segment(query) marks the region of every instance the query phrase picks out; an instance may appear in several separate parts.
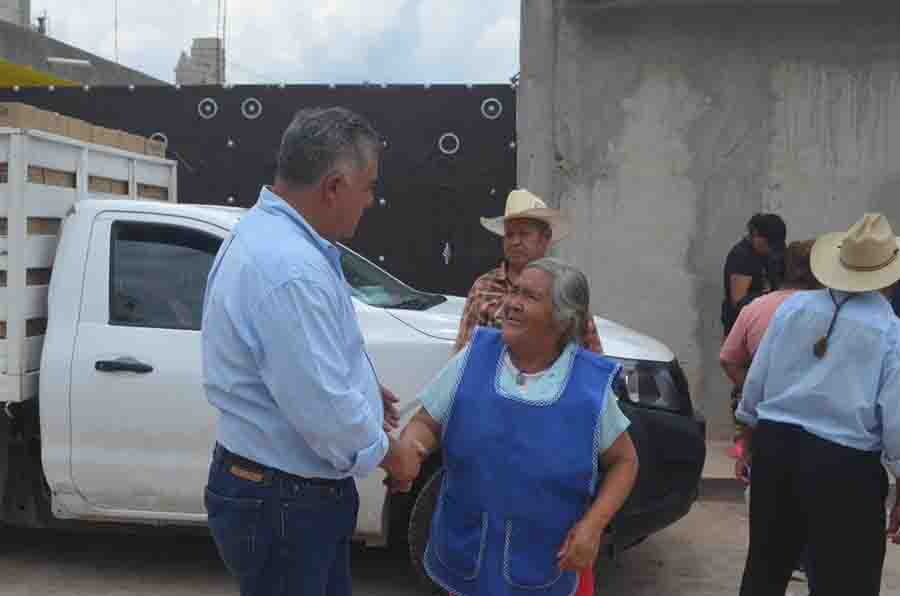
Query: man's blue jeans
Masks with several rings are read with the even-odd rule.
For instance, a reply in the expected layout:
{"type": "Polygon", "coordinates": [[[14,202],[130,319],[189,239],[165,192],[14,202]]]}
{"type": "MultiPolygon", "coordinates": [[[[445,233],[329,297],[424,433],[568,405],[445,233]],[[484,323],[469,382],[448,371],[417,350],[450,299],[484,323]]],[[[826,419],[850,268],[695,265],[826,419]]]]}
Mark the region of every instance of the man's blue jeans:
{"type": "Polygon", "coordinates": [[[358,495],[353,479],[328,483],[304,479],[267,468],[236,465],[228,460],[221,449],[217,447],[211,466],[205,496],[209,528],[225,565],[239,581],[242,596],[296,595],[311,596],[351,596],[350,543],[355,529],[359,503],[358,495]]]}

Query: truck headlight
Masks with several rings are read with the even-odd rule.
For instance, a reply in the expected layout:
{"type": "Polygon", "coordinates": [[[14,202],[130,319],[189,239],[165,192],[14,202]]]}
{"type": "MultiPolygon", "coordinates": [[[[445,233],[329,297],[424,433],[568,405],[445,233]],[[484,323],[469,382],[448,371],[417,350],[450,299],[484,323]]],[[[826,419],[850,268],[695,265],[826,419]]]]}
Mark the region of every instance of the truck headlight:
{"type": "Polygon", "coordinates": [[[690,409],[690,401],[688,395],[683,395],[682,386],[685,382],[676,363],[669,363],[611,358],[622,365],[622,371],[613,384],[613,389],[619,399],[636,405],[680,412],[690,409]]]}

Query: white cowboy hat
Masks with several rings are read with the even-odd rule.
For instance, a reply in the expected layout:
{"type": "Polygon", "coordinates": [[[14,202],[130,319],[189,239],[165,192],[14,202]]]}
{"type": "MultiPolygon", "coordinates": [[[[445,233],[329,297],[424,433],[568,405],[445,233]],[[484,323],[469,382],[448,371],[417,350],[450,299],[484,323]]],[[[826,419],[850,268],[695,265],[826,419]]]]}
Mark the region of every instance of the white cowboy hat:
{"type": "Polygon", "coordinates": [[[895,235],[887,219],[882,214],[866,214],[845,233],[829,233],[818,238],[811,251],[811,269],[816,278],[826,287],[845,292],[863,292],[881,290],[900,280],[900,240],[895,235]]]}
{"type": "Polygon", "coordinates": [[[527,190],[521,189],[511,191],[507,198],[504,216],[489,218],[481,218],[481,224],[488,230],[500,236],[505,236],[505,221],[521,219],[532,219],[547,223],[551,230],[551,242],[556,242],[567,236],[570,228],[568,219],[560,211],[550,208],[539,198],[527,190]]]}

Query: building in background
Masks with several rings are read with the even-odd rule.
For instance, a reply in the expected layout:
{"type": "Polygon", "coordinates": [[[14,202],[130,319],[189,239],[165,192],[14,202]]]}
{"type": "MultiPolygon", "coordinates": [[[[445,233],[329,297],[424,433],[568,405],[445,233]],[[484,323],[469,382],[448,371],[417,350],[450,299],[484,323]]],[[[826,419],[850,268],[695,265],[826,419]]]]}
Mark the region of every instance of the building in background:
{"type": "Polygon", "coordinates": [[[707,416],[711,437],[730,435],[729,383],[720,369],[722,269],[726,254],[754,212],[775,211],[787,221],[789,241],[811,238],[825,232],[845,230],[866,211],[882,212],[900,227],[900,52],[900,2],[863,2],[752,0],[523,0],[517,122],[518,182],[572,217],[574,231],[557,252],[584,269],[592,280],[592,306],[597,313],[657,337],[673,348],[689,375],[695,400],[707,416]]]}
{"type": "Polygon", "coordinates": [[[45,34],[46,18],[41,18],[42,28],[32,27],[30,23],[30,0],[0,0],[0,86],[13,86],[79,84],[95,86],[108,85],[167,85],[163,81],[57,40],[45,34]],[[12,22],[6,17],[20,15],[24,25],[12,22]]]}
{"type": "Polygon", "coordinates": [[[5,21],[24,28],[31,28],[31,0],[0,0],[0,20],[5,21]]]}
{"type": "Polygon", "coordinates": [[[193,42],[190,55],[183,51],[175,70],[176,83],[182,85],[225,84],[225,51],[222,39],[213,37],[211,38],[195,38],[193,42]]]}

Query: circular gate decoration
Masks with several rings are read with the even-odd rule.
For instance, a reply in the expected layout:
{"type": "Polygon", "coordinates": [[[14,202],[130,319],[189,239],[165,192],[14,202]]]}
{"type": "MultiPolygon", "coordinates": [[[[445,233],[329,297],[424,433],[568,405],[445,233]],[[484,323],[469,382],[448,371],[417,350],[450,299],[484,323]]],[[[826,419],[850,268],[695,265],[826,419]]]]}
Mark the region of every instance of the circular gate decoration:
{"type": "Polygon", "coordinates": [[[497,98],[488,98],[483,101],[481,105],[481,112],[484,118],[491,120],[496,120],[503,114],[503,105],[497,98]]]}
{"type": "Polygon", "coordinates": [[[218,104],[214,99],[207,97],[200,101],[197,108],[199,116],[205,120],[209,120],[213,118],[217,115],[219,108],[218,104]]]}
{"type": "Polygon", "coordinates": [[[251,97],[244,100],[241,105],[241,112],[244,117],[249,120],[254,120],[260,117],[263,111],[261,102],[257,98],[251,97]]]}
{"type": "Polygon", "coordinates": [[[438,141],[438,149],[445,155],[454,155],[459,151],[461,144],[459,137],[454,132],[449,132],[442,134],[438,141]]]}

